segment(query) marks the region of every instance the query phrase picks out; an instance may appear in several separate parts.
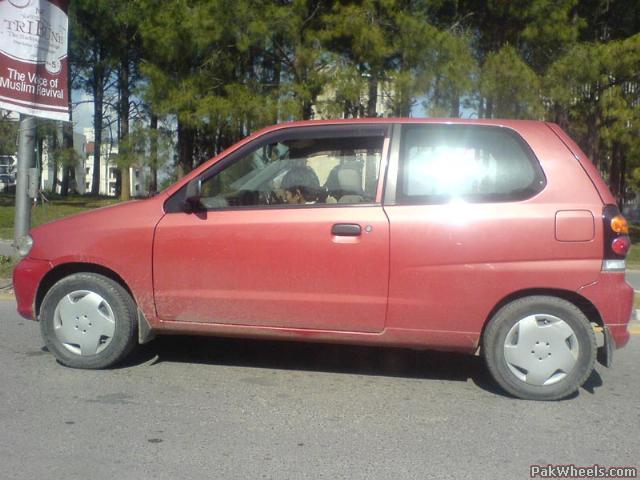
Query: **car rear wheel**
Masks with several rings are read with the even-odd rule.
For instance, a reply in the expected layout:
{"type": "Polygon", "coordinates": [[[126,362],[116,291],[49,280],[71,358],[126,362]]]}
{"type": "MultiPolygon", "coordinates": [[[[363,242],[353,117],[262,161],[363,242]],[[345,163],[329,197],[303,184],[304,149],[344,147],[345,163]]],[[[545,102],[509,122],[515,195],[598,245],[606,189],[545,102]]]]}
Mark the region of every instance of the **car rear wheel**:
{"type": "Polygon", "coordinates": [[[597,350],[593,328],[583,313],[574,305],[562,299],[548,296],[532,296],[516,300],[503,307],[493,316],[484,332],[482,349],[489,371],[497,383],[510,394],[520,398],[534,400],[558,400],[576,392],[593,371],[597,350]]]}
{"type": "Polygon", "coordinates": [[[118,283],[102,275],[91,273],[77,273],[60,280],[48,291],[43,300],[39,317],[42,335],[47,347],[60,363],[73,368],[98,369],[111,366],[125,358],[136,345],[137,315],[136,305],[130,294],[118,283]]]}

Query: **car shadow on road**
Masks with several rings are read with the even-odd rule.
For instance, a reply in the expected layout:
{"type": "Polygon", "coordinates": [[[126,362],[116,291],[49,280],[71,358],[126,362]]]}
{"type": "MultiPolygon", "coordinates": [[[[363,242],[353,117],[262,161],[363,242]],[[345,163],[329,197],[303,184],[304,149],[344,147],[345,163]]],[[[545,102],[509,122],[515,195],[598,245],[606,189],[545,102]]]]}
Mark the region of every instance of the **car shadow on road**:
{"type": "MultiPolygon", "coordinates": [[[[166,362],[188,363],[287,370],[326,372],[333,373],[396,377],[431,380],[466,381],[470,380],[481,389],[496,395],[506,397],[511,397],[497,386],[491,378],[481,357],[447,352],[414,350],[397,348],[275,341],[191,336],[161,336],[149,344],[141,346],[120,368],[143,364],[156,365],[166,362]]],[[[604,383],[595,369],[581,389],[591,394],[604,383]]],[[[577,397],[577,392],[566,400],[577,397]]]]}
{"type": "Polygon", "coordinates": [[[422,351],[406,349],[330,344],[286,342],[208,337],[174,336],[161,336],[149,344],[140,347],[136,353],[120,367],[126,367],[143,364],[157,365],[164,362],[173,362],[275,369],[396,377],[435,380],[445,380],[465,382],[470,379],[481,388],[497,395],[507,395],[492,382],[481,358],[476,356],[432,351],[422,351]]]}

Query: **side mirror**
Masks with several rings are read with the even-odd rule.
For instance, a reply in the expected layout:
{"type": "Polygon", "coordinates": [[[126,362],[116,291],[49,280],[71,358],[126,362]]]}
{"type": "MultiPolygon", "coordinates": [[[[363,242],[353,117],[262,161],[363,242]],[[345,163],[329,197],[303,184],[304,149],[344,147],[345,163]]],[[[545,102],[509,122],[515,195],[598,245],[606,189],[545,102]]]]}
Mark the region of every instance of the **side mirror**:
{"type": "Polygon", "coordinates": [[[200,200],[202,193],[202,182],[200,178],[195,178],[188,182],[186,187],[185,202],[185,209],[190,212],[197,210],[202,207],[200,200]]]}

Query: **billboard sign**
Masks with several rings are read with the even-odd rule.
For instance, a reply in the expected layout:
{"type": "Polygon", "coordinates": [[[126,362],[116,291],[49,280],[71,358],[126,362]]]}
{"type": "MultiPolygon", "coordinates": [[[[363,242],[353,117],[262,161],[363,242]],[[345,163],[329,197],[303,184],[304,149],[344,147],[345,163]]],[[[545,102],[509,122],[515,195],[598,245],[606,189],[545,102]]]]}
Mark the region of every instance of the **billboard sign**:
{"type": "Polygon", "coordinates": [[[69,121],[68,59],[67,55],[68,41],[68,33],[67,0],[0,0],[0,108],[44,118],[69,121]]]}

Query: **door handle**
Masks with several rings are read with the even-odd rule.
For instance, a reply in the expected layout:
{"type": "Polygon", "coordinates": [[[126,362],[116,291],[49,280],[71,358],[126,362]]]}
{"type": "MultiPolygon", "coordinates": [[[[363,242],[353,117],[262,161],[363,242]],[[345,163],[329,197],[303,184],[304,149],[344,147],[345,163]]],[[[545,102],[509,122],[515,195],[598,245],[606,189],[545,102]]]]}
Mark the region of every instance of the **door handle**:
{"type": "Polygon", "coordinates": [[[361,226],[358,224],[334,224],[332,227],[331,232],[333,235],[342,236],[357,236],[361,235],[361,226]]]}

